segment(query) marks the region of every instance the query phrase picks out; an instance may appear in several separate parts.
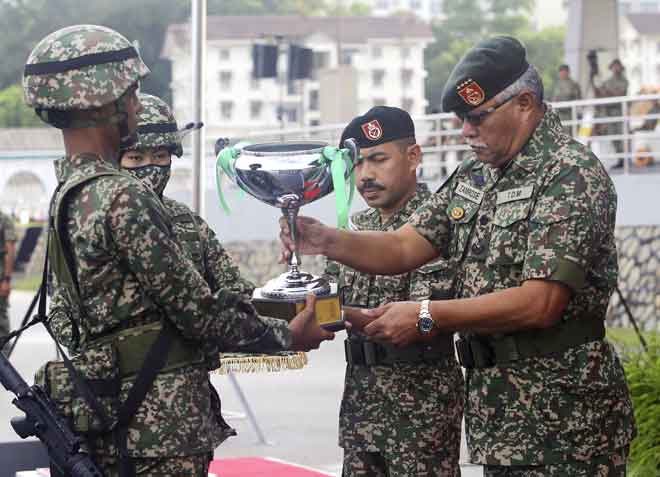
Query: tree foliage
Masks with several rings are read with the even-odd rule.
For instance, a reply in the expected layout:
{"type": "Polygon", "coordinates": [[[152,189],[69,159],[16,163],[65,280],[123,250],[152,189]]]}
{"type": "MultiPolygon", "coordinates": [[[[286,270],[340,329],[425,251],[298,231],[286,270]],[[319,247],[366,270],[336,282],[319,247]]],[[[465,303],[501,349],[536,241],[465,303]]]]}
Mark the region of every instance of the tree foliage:
{"type": "Polygon", "coordinates": [[[0,91],[0,127],[37,127],[44,125],[32,109],[29,109],[24,103],[22,86],[18,83],[0,91]]]}
{"type": "Polygon", "coordinates": [[[432,25],[435,40],[427,49],[425,55],[426,68],[429,74],[427,80],[427,95],[430,110],[439,108],[443,88],[453,68],[467,51],[471,47],[480,40],[495,35],[506,35],[518,37],[527,47],[529,61],[537,67],[543,78],[546,91],[550,91],[553,87],[558,66],[562,63],[564,29],[560,28],[549,28],[539,31],[533,30],[530,19],[534,5],[534,0],[445,0],[444,5],[446,18],[432,25]]]}

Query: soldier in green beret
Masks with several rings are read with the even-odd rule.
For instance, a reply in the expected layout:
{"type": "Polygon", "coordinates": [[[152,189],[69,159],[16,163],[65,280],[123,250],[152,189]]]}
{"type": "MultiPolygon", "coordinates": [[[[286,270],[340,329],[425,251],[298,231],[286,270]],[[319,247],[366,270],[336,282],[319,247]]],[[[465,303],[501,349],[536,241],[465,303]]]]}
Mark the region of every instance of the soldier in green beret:
{"type": "MultiPolygon", "coordinates": [[[[459,458],[463,399],[462,390],[463,378],[454,356],[453,337],[451,333],[440,334],[428,343],[415,343],[405,347],[382,344],[369,339],[359,327],[360,309],[375,308],[390,302],[449,297],[453,283],[453,271],[444,260],[436,260],[412,272],[391,276],[362,273],[335,262],[329,262],[326,272],[336,280],[344,291],[344,314],[354,324],[345,343],[346,369],[344,389],[339,418],[339,444],[344,450],[343,477],[377,476],[404,477],[420,475],[431,477],[455,477],[460,475],[459,458]]],[[[377,106],[350,122],[343,132],[340,145],[348,138],[356,139],[362,158],[355,168],[357,188],[369,207],[351,216],[350,229],[358,231],[393,231],[405,224],[415,210],[432,195],[425,183],[417,183],[416,170],[421,160],[421,150],[415,139],[414,123],[407,112],[397,107],[377,106]]]]}
{"type": "MultiPolygon", "coordinates": [[[[321,329],[314,319],[312,296],[308,298],[307,307],[289,323],[259,316],[246,295],[223,287],[212,290],[178,240],[172,220],[156,192],[142,181],[119,169],[119,151],[136,143],[137,115],[142,107],[137,94],[140,80],[150,73],[134,46],[119,33],[101,26],[79,25],[61,29],[44,38],[32,51],[25,67],[23,84],[26,102],[44,121],[62,130],[66,156],[55,163],[58,186],[52,205],[48,254],[56,291],[74,308],[69,325],[70,335],[53,330],[58,342],[67,343],[76,353],[71,362],[77,382],[61,362],[48,362],[34,379],[48,391],[62,415],[70,419],[75,431],[85,439],[85,447],[106,477],[163,476],[206,477],[213,450],[227,437],[226,428],[218,422],[219,400],[209,385],[207,361],[203,351],[209,345],[250,342],[258,349],[271,350],[314,348],[333,335],[321,329]]],[[[51,475],[60,476],[58,469],[52,469],[51,475]]]]}
{"type": "MultiPolygon", "coordinates": [[[[393,232],[336,230],[304,216],[299,219],[299,244],[303,253],[321,254],[360,271],[375,274],[403,274],[441,256],[457,271],[453,299],[398,302],[362,312],[373,321],[364,327],[365,334],[375,340],[402,346],[428,341],[441,332],[458,331],[462,337],[456,344],[460,362],[466,369],[466,433],[471,462],[484,465],[485,476],[625,476],[628,449],[635,434],[634,415],[623,369],[612,346],[605,340],[604,317],[618,275],[614,231],[616,215],[616,191],[602,164],[589,150],[564,133],[558,116],[543,100],[543,85],[537,70],[527,62],[525,47],[513,37],[496,37],[482,41],[466,53],[451,73],[442,98],[443,111],[452,111],[462,120],[462,132],[473,153],[435,194],[411,216],[407,224],[393,232]]],[[[281,223],[285,257],[293,248],[285,221],[281,223]]]]}

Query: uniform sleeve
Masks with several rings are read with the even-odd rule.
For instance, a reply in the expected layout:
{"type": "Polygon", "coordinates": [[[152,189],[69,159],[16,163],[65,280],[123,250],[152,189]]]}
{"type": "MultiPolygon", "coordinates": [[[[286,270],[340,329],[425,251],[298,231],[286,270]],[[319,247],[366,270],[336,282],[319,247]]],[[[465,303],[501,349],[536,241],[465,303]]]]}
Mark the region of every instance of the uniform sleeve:
{"type": "Polygon", "coordinates": [[[426,202],[419,207],[412,215],[408,221],[422,237],[423,237],[434,247],[441,257],[447,258],[448,254],[448,247],[450,235],[450,224],[446,211],[449,201],[449,193],[452,181],[450,178],[440,189],[429,197],[426,202]]]}
{"type": "Polygon", "coordinates": [[[106,224],[118,254],[134,274],[146,293],[182,333],[187,338],[199,341],[212,340],[231,344],[246,341],[267,343],[269,349],[288,349],[292,343],[286,322],[279,320],[261,320],[246,294],[222,288],[213,292],[204,279],[196,270],[194,264],[185,258],[175,240],[166,212],[154,196],[134,186],[128,186],[114,199],[106,217],[106,224]]]}
{"type": "Polygon", "coordinates": [[[5,242],[17,242],[17,237],[16,228],[14,222],[12,218],[8,216],[6,216],[3,222],[3,226],[5,227],[5,242]]]}
{"type": "Polygon", "coordinates": [[[612,232],[616,206],[616,198],[608,178],[601,167],[597,167],[595,158],[590,158],[586,163],[565,168],[558,172],[541,193],[530,216],[527,249],[523,266],[522,279],[546,279],[563,283],[576,292],[585,285],[587,275],[601,248],[612,240],[612,232]]]}
{"type": "Polygon", "coordinates": [[[73,299],[65,288],[60,286],[55,286],[49,304],[48,316],[50,325],[54,335],[60,344],[68,349],[69,351],[74,353],[78,351],[80,344],[74,337],[73,328],[73,320],[78,318],[77,314],[79,313],[78,308],[73,299]]]}
{"type": "MultiPolygon", "coordinates": [[[[195,216],[200,228],[201,239],[205,241],[205,261],[208,272],[212,293],[224,289],[243,296],[245,300],[249,300],[254,290],[255,285],[241,276],[239,269],[219,241],[214,232],[201,217],[195,216]]],[[[265,326],[279,331],[275,333],[269,333],[264,336],[249,336],[237,341],[225,340],[221,336],[218,343],[219,350],[227,352],[232,351],[258,351],[281,348],[277,340],[272,338],[288,332],[288,325],[282,320],[269,317],[257,316],[257,319],[263,322],[265,326]]]]}

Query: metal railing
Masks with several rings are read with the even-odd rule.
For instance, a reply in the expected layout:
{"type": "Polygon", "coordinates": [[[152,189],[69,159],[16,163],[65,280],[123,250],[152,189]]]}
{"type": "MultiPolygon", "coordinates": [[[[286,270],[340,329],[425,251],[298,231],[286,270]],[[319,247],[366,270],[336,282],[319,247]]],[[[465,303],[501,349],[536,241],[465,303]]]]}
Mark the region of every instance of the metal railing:
{"type": "MultiPolygon", "coordinates": [[[[562,124],[580,142],[590,147],[609,169],[621,160],[622,173],[641,172],[660,172],[660,127],[650,131],[637,131],[645,121],[654,120],[660,125],[660,114],[630,114],[636,107],[644,103],[651,104],[656,101],[660,102],[660,94],[617,97],[550,103],[556,111],[570,111],[570,119],[566,118],[562,124]],[[649,159],[649,165],[643,167],[634,165],[634,160],[639,160],[641,155],[649,159]],[[608,115],[608,109],[621,111],[621,115],[608,115]],[[619,126],[610,128],[619,132],[607,131],[609,125],[619,126]],[[621,150],[615,149],[617,142],[621,150]]],[[[461,124],[451,112],[414,117],[418,143],[422,146],[424,153],[422,175],[427,178],[443,176],[451,172],[470,150],[461,137],[461,124]]],[[[252,142],[262,142],[305,139],[325,141],[337,145],[345,124],[332,124],[322,126],[254,131],[244,135],[240,139],[252,142]]]]}

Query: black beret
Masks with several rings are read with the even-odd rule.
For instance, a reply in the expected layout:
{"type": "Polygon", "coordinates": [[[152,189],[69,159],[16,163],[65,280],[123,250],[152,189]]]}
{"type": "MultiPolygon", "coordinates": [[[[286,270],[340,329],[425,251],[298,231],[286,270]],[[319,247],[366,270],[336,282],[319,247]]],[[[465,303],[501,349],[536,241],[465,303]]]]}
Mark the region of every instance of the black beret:
{"type": "Polygon", "coordinates": [[[495,96],[522,76],[529,67],[524,46],[515,38],[503,36],[498,36],[480,42],[471,49],[465,55],[454,68],[444,88],[442,96],[442,111],[447,112],[466,112],[479,106],[495,96]]]}
{"type": "Polygon", "coordinates": [[[354,138],[360,148],[367,148],[392,141],[415,136],[415,131],[413,122],[409,114],[404,110],[396,107],[380,106],[375,106],[363,115],[355,117],[346,127],[343,132],[340,141],[339,147],[344,147],[344,141],[349,138],[354,138]]]}

